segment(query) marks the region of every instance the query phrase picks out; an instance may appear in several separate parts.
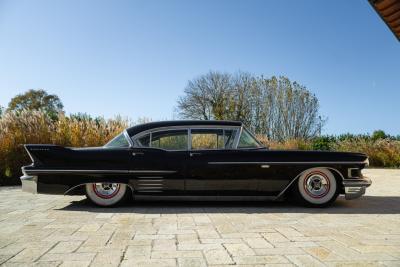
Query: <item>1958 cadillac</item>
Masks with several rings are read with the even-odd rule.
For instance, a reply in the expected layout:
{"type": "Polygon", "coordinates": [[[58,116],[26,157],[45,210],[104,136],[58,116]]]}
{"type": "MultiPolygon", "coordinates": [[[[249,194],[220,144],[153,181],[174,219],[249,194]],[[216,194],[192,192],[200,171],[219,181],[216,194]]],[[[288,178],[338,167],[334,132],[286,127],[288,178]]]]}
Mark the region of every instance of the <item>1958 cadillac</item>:
{"type": "Polygon", "coordinates": [[[339,194],[344,194],[346,199],[354,199],[363,195],[367,187],[371,185],[371,180],[362,175],[361,170],[369,164],[367,155],[358,153],[314,151],[286,151],[270,150],[262,146],[250,132],[240,122],[224,121],[165,121],[144,124],[128,128],[102,147],[88,148],[70,148],[53,145],[29,144],[25,147],[33,163],[22,168],[23,174],[21,178],[23,191],[47,194],[86,194],[91,201],[100,206],[110,206],[120,203],[129,197],[136,199],[179,198],[194,200],[218,200],[222,199],[249,200],[280,199],[287,195],[292,196],[305,205],[315,207],[325,207],[334,202],[339,194]]]}

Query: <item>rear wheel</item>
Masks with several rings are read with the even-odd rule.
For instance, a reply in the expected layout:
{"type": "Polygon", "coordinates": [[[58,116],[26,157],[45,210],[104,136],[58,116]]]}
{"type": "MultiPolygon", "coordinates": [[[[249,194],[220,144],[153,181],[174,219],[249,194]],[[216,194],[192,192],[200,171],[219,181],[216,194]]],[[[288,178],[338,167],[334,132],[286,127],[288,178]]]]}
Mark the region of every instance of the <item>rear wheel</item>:
{"type": "Polygon", "coordinates": [[[91,183],[86,185],[86,194],[89,199],[95,204],[101,206],[113,206],[121,203],[126,198],[127,192],[127,188],[126,184],[116,183],[91,183]]]}
{"type": "Polygon", "coordinates": [[[328,206],[333,203],[336,199],[339,193],[338,187],[336,179],[332,173],[328,169],[324,168],[313,168],[306,171],[302,174],[298,180],[297,185],[295,189],[295,194],[300,201],[307,206],[314,207],[324,207],[328,206]]]}

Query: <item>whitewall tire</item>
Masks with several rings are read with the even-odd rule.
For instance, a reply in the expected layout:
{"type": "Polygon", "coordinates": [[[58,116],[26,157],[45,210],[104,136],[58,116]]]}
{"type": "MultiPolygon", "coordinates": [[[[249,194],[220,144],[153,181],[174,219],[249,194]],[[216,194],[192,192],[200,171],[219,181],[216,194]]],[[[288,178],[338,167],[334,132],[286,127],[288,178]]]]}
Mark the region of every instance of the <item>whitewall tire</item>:
{"type": "Polygon", "coordinates": [[[86,194],[89,199],[95,204],[101,206],[113,206],[122,202],[125,198],[127,192],[127,188],[126,184],[116,183],[110,183],[104,182],[106,183],[94,183],[86,184],[86,194]]]}
{"type": "Polygon", "coordinates": [[[316,207],[324,207],[329,205],[335,201],[337,197],[339,192],[337,182],[332,172],[325,168],[313,168],[304,172],[299,178],[297,184],[297,194],[305,205],[309,206],[316,207]]]}

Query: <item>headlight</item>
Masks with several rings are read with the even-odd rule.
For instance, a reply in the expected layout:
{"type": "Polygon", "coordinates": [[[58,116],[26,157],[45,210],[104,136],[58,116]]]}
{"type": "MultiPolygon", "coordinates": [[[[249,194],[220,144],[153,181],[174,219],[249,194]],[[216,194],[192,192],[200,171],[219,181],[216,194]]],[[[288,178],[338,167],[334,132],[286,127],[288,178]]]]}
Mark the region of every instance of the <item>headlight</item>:
{"type": "Polygon", "coordinates": [[[368,158],[364,161],[365,167],[367,167],[369,166],[369,158],[368,158]]]}

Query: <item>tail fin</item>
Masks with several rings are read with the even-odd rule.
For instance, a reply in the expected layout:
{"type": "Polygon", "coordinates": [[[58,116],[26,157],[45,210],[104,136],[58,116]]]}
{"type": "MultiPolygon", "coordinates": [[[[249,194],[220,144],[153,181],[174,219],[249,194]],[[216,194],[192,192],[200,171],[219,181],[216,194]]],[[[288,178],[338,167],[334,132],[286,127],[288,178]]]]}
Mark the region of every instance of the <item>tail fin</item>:
{"type": "Polygon", "coordinates": [[[59,151],[67,149],[61,146],[48,144],[25,144],[24,146],[33,163],[36,165],[42,165],[48,161],[55,158],[59,157],[60,154],[59,151]]]}

